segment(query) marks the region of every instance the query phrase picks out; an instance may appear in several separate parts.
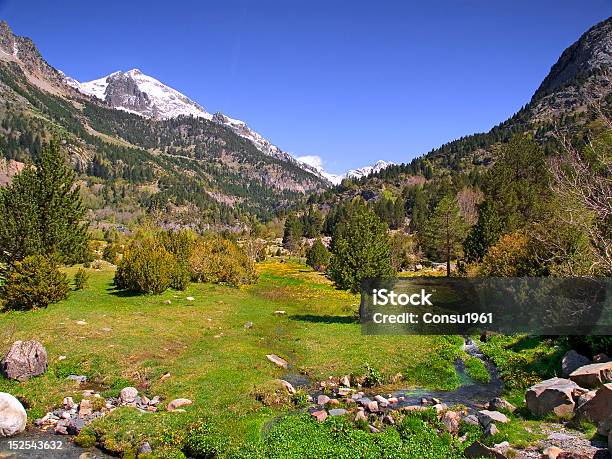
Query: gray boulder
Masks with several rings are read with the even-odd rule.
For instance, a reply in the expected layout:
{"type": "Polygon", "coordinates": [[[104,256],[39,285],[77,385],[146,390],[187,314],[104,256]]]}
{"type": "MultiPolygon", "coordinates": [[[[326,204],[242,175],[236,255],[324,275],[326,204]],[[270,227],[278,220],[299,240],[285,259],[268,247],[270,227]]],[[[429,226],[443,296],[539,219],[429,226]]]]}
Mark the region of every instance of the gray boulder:
{"type": "Polygon", "coordinates": [[[530,387],[525,394],[525,398],[528,409],[534,414],[540,416],[551,414],[558,416],[570,415],[573,411],[575,406],[575,398],[582,393],[582,389],[574,382],[566,379],[558,378],[551,378],[551,379],[543,381],[530,387]]]}
{"type": "Polygon", "coordinates": [[[0,362],[0,371],[5,377],[20,381],[24,381],[32,377],[42,374],[47,370],[48,360],[47,353],[42,344],[34,340],[24,341],[19,340],[13,344],[8,352],[0,362]]]}
{"type": "Polygon", "coordinates": [[[604,384],[612,382],[612,362],[605,362],[601,363],[597,363],[583,366],[577,369],[570,374],[569,378],[581,387],[592,388],[597,388],[604,384]]]}
{"type": "Polygon", "coordinates": [[[599,423],[604,421],[609,417],[612,412],[612,383],[608,384],[605,384],[595,392],[595,396],[578,407],[576,411],[577,416],[582,419],[588,419],[595,423],[599,423]]]}
{"type": "Polygon", "coordinates": [[[25,410],[19,401],[14,397],[8,393],[0,392],[0,437],[8,437],[16,435],[24,431],[26,426],[27,419],[27,415],[25,410]]]}
{"type": "Polygon", "coordinates": [[[565,378],[569,377],[569,375],[577,369],[583,366],[587,365],[591,363],[590,359],[580,354],[573,350],[570,350],[563,356],[561,365],[562,367],[562,376],[565,378]]]}
{"type": "Polygon", "coordinates": [[[504,424],[509,422],[509,420],[504,414],[497,411],[482,410],[477,413],[477,416],[481,424],[486,428],[489,424],[496,423],[504,423],[504,424]]]}

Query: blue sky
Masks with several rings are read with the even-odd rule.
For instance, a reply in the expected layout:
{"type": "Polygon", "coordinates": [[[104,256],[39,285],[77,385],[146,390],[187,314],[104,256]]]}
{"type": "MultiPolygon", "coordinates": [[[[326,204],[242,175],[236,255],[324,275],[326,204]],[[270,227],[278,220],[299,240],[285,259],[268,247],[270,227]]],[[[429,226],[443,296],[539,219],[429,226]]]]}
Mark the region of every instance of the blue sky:
{"type": "Polygon", "coordinates": [[[32,37],[49,63],[82,82],[116,71],[137,68],[190,96],[211,112],[219,111],[243,120],[280,147],[296,155],[320,155],[327,170],[338,172],[384,159],[401,163],[462,135],[485,131],[517,111],[530,97],[564,49],[592,25],[612,15],[612,0],[414,1],[277,1],[267,0],[165,1],[143,0],[91,2],[80,0],[0,0],[0,18],[6,19],[17,34],[32,37]]]}

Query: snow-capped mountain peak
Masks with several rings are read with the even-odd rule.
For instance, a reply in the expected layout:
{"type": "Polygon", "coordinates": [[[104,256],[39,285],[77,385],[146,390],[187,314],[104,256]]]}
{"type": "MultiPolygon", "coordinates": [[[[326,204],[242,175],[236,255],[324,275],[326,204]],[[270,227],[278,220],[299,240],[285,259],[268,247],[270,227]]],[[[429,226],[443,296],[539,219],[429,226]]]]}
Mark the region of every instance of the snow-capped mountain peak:
{"type": "Polygon", "coordinates": [[[108,103],[115,108],[120,109],[152,118],[161,119],[173,118],[181,115],[207,118],[212,120],[212,115],[206,112],[204,108],[178,91],[164,84],[158,80],[143,73],[138,69],[133,69],[126,72],[119,71],[98,79],[87,82],[80,83],[72,79],[66,81],[83,93],[93,96],[108,103]]]}
{"type": "Polygon", "coordinates": [[[386,168],[395,164],[395,163],[382,160],[378,160],[375,164],[355,169],[348,170],[345,175],[348,178],[360,178],[365,177],[378,172],[386,168]]]}
{"type": "Polygon", "coordinates": [[[360,178],[365,177],[373,173],[376,173],[390,166],[395,164],[395,163],[382,160],[378,160],[375,164],[372,165],[350,170],[343,174],[332,174],[325,171],[322,160],[319,156],[313,155],[308,155],[306,156],[298,157],[297,160],[309,166],[317,171],[319,175],[325,178],[335,185],[339,184],[346,178],[360,178]]]}

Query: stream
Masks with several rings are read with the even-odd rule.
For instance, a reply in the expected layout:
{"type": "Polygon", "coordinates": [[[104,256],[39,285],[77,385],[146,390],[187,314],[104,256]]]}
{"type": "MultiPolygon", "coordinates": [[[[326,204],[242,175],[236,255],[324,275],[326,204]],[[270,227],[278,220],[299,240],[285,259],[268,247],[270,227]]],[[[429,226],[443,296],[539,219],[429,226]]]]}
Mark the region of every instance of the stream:
{"type": "Polygon", "coordinates": [[[496,367],[488,360],[484,356],[476,344],[468,338],[465,338],[463,349],[468,355],[475,357],[483,361],[490,375],[490,379],[489,383],[482,383],[475,381],[467,375],[464,365],[462,360],[458,359],[455,363],[456,370],[462,382],[460,387],[451,391],[433,391],[419,388],[415,389],[402,390],[392,393],[397,397],[402,396],[406,398],[397,405],[399,407],[419,404],[422,398],[436,398],[448,405],[461,404],[472,410],[477,409],[482,409],[482,405],[494,398],[500,396],[503,386],[503,382],[500,378],[496,367]]]}
{"type": "MultiPolygon", "coordinates": [[[[503,384],[494,365],[486,359],[476,344],[472,342],[469,338],[465,338],[463,349],[468,355],[476,357],[483,361],[490,375],[490,382],[485,384],[472,380],[467,374],[462,360],[458,358],[455,364],[456,370],[463,384],[453,391],[435,391],[419,388],[400,390],[393,392],[394,397],[405,397],[396,407],[419,405],[422,398],[436,398],[448,405],[462,404],[471,410],[481,409],[482,405],[501,394],[503,384]]],[[[72,436],[64,435],[56,435],[51,432],[42,431],[34,427],[30,427],[23,433],[16,437],[0,440],[0,459],[107,459],[113,457],[96,448],[82,448],[74,445],[72,436]],[[51,444],[61,442],[62,448],[53,450],[33,448],[23,449],[27,445],[41,445],[39,442],[51,444]],[[22,449],[14,448],[21,445],[22,449]]],[[[296,373],[284,375],[284,379],[296,387],[308,388],[313,383],[306,377],[296,373]]],[[[266,431],[284,415],[269,422],[264,429],[266,431]]],[[[314,398],[322,392],[310,393],[314,398]]]]}

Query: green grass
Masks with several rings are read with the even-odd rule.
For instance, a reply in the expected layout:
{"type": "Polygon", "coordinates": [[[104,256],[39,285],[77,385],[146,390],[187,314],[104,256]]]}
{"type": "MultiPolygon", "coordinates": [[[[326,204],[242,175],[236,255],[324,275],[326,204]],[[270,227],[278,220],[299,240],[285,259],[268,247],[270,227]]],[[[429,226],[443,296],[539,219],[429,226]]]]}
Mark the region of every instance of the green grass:
{"type": "MultiPolygon", "coordinates": [[[[145,439],[156,449],[171,452],[187,447],[194,424],[202,423],[215,428],[211,438],[222,438],[224,447],[229,450],[246,445],[259,448],[266,425],[288,408],[262,406],[253,395],[254,389],[286,374],[265,359],[265,354],[274,353],[288,360],[293,367],[290,371],[304,373],[314,381],[344,374],[365,374],[367,363],[386,378],[399,372],[406,376],[405,386],[422,386],[434,389],[450,389],[460,385],[452,363],[459,349],[456,340],[431,336],[362,336],[360,326],[355,317],[359,297],[335,289],[323,276],[296,262],[269,261],[259,265],[260,277],[258,284],[242,288],[193,283],[185,292],[168,291],[158,296],[139,296],[115,291],[112,285],[113,269],[92,270],[88,289],[72,292],[69,299],[46,309],[27,312],[8,312],[0,314],[0,352],[4,352],[16,339],[38,339],[49,352],[49,369],[46,374],[23,383],[0,379],[0,389],[20,397],[27,402],[30,422],[61,402],[63,397],[71,395],[77,398],[83,387],[92,387],[114,396],[125,385],[133,385],[149,396],[160,395],[167,401],[177,397],[187,397],[195,402],[185,413],[138,414],[134,409],[121,409],[94,423],[87,432],[94,435],[110,450],[118,453],[132,451],[145,439]],[[65,379],[68,374],[86,374],[91,382],[82,387],[65,379]],[[286,310],[287,316],[274,316],[274,310],[286,310]],[[163,382],[159,377],[168,372],[172,375],[163,382]],[[244,323],[253,322],[253,329],[244,329],[244,323]],[[196,298],[192,303],[185,299],[189,296],[196,298]]],[[[76,267],[69,270],[71,277],[76,271],[76,267]]]]}
{"type": "Polygon", "coordinates": [[[466,372],[469,377],[478,382],[486,384],[490,382],[490,375],[483,361],[473,356],[469,356],[464,359],[464,363],[466,372]]]}

